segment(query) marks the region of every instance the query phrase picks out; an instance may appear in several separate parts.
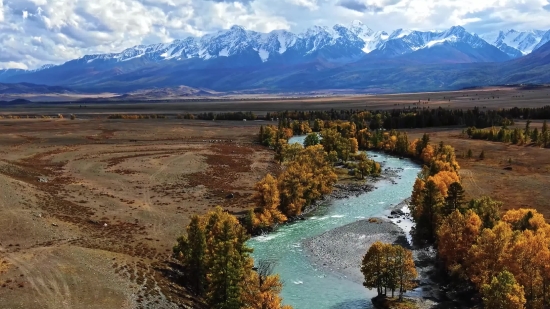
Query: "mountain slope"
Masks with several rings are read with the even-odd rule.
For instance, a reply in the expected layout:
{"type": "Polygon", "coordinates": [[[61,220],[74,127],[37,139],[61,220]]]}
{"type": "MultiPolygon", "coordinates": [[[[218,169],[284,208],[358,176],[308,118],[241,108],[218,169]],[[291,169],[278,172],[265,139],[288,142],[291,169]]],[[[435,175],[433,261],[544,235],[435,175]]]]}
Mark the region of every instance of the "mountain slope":
{"type": "Polygon", "coordinates": [[[68,88],[57,86],[52,86],[40,85],[28,83],[0,83],[0,95],[15,94],[30,94],[28,93],[37,94],[49,94],[53,93],[60,94],[74,93],[74,91],[68,88]]]}

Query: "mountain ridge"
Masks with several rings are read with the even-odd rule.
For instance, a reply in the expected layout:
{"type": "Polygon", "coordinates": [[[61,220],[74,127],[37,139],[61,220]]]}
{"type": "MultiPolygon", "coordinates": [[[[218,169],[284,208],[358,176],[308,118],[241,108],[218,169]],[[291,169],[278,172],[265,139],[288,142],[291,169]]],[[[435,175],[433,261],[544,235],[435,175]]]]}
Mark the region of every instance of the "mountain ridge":
{"type": "Polygon", "coordinates": [[[240,91],[263,88],[266,92],[342,88],[371,89],[393,89],[398,91],[447,89],[499,83],[508,73],[511,81],[519,81],[523,75],[530,82],[543,79],[546,75],[547,58],[537,53],[549,43],[534,48],[532,53],[515,58],[460,26],[455,26],[443,31],[394,30],[391,34],[373,31],[362,23],[354,22],[351,26],[313,27],[299,35],[283,30],[276,30],[266,34],[247,30],[238,26],[196,39],[184,39],[165,44],[141,45],[116,53],[89,55],[55,66],[46,66],[39,70],[26,71],[13,69],[0,71],[0,82],[46,84],[52,86],[65,86],[76,90],[105,91],[123,93],[142,89],[185,86],[198,89],[211,89],[215,91],[240,91]],[[538,72],[529,75],[528,71],[538,72]]]}

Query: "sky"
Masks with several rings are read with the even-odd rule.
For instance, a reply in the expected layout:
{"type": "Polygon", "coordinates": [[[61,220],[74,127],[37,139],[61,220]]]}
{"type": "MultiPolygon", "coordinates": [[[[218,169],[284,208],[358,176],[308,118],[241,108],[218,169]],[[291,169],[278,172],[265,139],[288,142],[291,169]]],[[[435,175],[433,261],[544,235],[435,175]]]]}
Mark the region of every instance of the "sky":
{"type": "Polygon", "coordinates": [[[374,30],[392,31],[399,28],[423,30],[443,30],[455,25],[462,25],[469,31],[481,34],[494,31],[511,29],[522,30],[537,29],[550,30],[550,0],[299,0],[0,0],[0,69],[10,68],[33,69],[45,64],[57,64],[89,54],[113,52],[119,52],[126,48],[140,44],[165,43],[190,36],[198,36],[239,25],[249,30],[267,32],[277,29],[284,29],[298,33],[314,25],[329,26],[339,23],[346,25],[357,19],[374,30]]]}

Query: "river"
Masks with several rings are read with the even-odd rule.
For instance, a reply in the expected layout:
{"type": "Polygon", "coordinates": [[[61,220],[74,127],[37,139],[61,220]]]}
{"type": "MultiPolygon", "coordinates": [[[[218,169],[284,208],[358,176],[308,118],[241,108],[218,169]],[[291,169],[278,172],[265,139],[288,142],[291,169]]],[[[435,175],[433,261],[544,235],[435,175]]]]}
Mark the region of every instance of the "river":
{"type": "MultiPolygon", "coordinates": [[[[277,231],[267,235],[255,237],[248,241],[248,245],[254,249],[253,256],[255,260],[263,259],[275,261],[277,265],[273,271],[279,274],[284,284],[282,295],[285,304],[291,305],[296,309],[356,309],[373,308],[370,300],[377,292],[368,290],[356,282],[337,277],[318,268],[310,263],[304,253],[301,244],[304,240],[330,230],[362,219],[386,214],[388,210],[410,196],[415,179],[420,169],[418,165],[409,160],[397,158],[380,153],[368,153],[370,157],[377,155],[374,159],[382,164],[382,168],[400,169],[398,176],[394,179],[395,185],[388,181],[380,181],[375,184],[377,188],[372,191],[361,195],[333,201],[323,205],[307,216],[307,220],[281,226],[277,231]]],[[[291,138],[290,143],[303,143],[304,135],[291,138]]]]}

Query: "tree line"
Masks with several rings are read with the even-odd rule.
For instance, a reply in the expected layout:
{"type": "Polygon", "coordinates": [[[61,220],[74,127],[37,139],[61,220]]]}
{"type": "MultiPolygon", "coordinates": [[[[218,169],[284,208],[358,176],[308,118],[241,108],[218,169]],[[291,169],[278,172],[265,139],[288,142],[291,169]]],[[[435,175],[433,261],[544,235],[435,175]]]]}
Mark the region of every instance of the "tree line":
{"type": "Polygon", "coordinates": [[[493,127],[484,129],[480,129],[473,127],[468,128],[465,132],[469,138],[476,139],[507,143],[518,145],[532,145],[545,148],[550,147],[550,131],[546,120],[544,120],[541,130],[537,128],[531,128],[530,126],[532,122],[528,119],[526,122],[525,128],[508,128],[506,125],[499,128],[493,127]]]}
{"type": "Polygon", "coordinates": [[[429,137],[425,137],[420,141],[415,141],[418,149],[414,155],[420,155],[425,164],[414,185],[411,201],[411,212],[416,225],[414,232],[414,240],[436,245],[438,255],[453,282],[470,288],[480,293],[486,308],[545,308],[550,305],[550,249],[550,228],[543,216],[533,209],[524,209],[510,210],[501,215],[501,203],[488,197],[484,197],[467,202],[458,174],[459,167],[455,160],[454,150],[450,146],[441,144],[437,147],[432,147],[429,143],[429,137]]]}
{"type": "MultiPolygon", "coordinates": [[[[427,133],[421,138],[409,142],[405,132],[387,131],[365,132],[365,139],[358,138],[360,147],[369,147],[412,158],[423,163],[423,167],[416,180],[413,189],[410,208],[415,225],[413,232],[415,242],[435,245],[439,258],[453,283],[465,290],[476,291],[486,308],[519,308],[540,309],[550,307],[550,226],[541,214],[533,209],[517,209],[501,213],[502,203],[494,200],[487,196],[466,201],[465,194],[458,172],[459,168],[453,148],[442,143],[433,146],[427,133]]],[[[382,288],[391,290],[394,286],[383,274],[386,267],[380,264],[377,272],[371,269],[365,273],[365,264],[372,265],[372,258],[366,261],[367,257],[378,256],[367,252],[362,267],[366,279],[364,284],[370,288],[377,288],[380,294],[382,288]]],[[[383,251],[381,244],[369,248],[376,252],[383,251]]]]}

